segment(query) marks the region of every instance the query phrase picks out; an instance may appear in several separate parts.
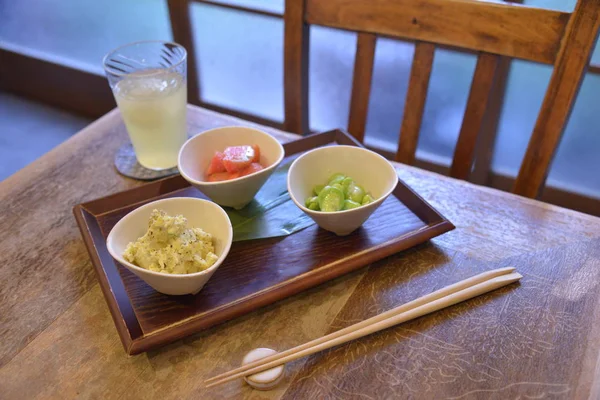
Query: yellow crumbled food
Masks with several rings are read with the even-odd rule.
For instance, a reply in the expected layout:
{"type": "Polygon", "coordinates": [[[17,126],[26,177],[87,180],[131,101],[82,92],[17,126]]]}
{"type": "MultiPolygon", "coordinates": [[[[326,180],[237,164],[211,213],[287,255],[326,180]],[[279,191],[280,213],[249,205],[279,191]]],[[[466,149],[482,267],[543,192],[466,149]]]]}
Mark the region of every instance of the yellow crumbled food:
{"type": "Polygon", "coordinates": [[[215,253],[212,235],[199,228],[188,228],[186,218],[181,215],[173,217],[163,211],[154,209],[151,214],[148,231],[136,241],[128,244],[123,256],[128,261],[140,267],[153,271],[172,274],[188,274],[202,271],[208,268],[216,262],[218,257],[215,253]]]}

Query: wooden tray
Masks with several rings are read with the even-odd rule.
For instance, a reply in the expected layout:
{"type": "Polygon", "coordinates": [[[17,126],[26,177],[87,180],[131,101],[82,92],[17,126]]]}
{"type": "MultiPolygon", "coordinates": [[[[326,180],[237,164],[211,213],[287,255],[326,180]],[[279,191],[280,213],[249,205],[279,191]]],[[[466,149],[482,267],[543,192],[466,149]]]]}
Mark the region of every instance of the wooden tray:
{"type": "MultiPolygon", "coordinates": [[[[159,198],[176,196],[205,197],[201,192],[191,186],[180,176],[174,176],[127,191],[75,206],[74,213],[122,342],[128,354],[137,354],[169,343],[206,328],[239,316],[327,281],[390,255],[414,246],[453,229],[453,225],[401,181],[393,193],[360,229],[345,237],[339,237],[314,225],[294,234],[279,238],[234,242],[227,258],[198,295],[169,296],[158,293],[133,274],[112,259],[107,250],[105,240],[109,232],[119,219],[137,207],[159,198]]],[[[337,130],[303,138],[285,145],[286,158],[320,146],[340,144],[361,146],[351,136],[337,130]]]]}

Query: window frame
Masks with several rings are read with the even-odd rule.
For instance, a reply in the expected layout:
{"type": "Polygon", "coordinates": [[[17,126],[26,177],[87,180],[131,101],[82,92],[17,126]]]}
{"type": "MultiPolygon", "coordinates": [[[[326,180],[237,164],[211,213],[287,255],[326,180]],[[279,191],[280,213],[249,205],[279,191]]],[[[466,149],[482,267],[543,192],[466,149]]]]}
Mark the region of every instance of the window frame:
{"type": "MultiPolygon", "coordinates": [[[[44,60],[28,54],[27,49],[14,46],[10,49],[0,47],[0,89],[30,98],[92,118],[98,118],[113,109],[116,105],[105,77],[79,69],[74,65],[70,65],[63,59],[44,60]],[[85,93],[81,93],[81,88],[85,88],[85,93]]],[[[202,87],[198,77],[197,54],[193,40],[190,12],[190,3],[194,2],[283,20],[284,14],[251,7],[211,0],[167,0],[173,40],[183,45],[188,51],[188,97],[189,103],[211,110],[279,129],[283,128],[284,123],[203,101],[201,94],[202,87]]],[[[515,178],[495,173],[491,168],[491,155],[498,129],[510,66],[510,59],[504,58],[498,71],[497,79],[485,117],[485,121],[476,149],[475,162],[470,181],[474,183],[508,191],[512,188],[515,178]]],[[[581,194],[546,185],[539,200],[600,216],[600,200],[581,194]]],[[[438,162],[417,157],[415,166],[448,176],[449,168],[438,162]]],[[[600,63],[590,62],[587,73],[600,74],[600,63]]],[[[394,154],[384,148],[370,147],[388,158],[393,159],[394,154]]],[[[523,0],[511,0],[519,4],[523,0]]]]}

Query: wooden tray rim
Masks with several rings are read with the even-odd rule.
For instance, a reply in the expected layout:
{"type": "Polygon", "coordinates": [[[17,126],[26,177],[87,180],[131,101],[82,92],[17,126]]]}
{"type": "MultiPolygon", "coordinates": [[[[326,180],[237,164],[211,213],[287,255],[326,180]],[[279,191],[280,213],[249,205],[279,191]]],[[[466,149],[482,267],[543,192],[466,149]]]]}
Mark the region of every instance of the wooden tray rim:
{"type": "MultiPolygon", "coordinates": [[[[344,268],[333,270],[326,268],[313,270],[201,314],[195,315],[149,333],[144,333],[140,325],[116,265],[106,248],[101,249],[95,246],[92,229],[100,232],[96,217],[148,201],[148,196],[104,212],[93,213],[94,206],[97,202],[120,198],[127,194],[139,193],[141,189],[158,186],[164,183],[173,183],[181,186],[164,193],[160,197],[188,188],[190,184],[179,175],[174,175],[133,188],[73,206],[73,212],[99,280],[100,286],[105,298],[122,343],[127,354],[132,355],[147,351],[158,345],[177,340],[206,328],[242,315],[296,294],[401,251],[405,250],[419,243],[454,229],[454,225],[417,194],[399,178],[394,194],[399,191],[405,191],[410,200],[401,202],[427,225],[406,233],[386,242],[378,244],[350,257],[340,259],[326,266],[345,263],[344,268]],[[113,275],[109,277],[102,259],[109,258],[108,268],[114,268],[113,275]],[[278,296],[282,288],[286,288],[286,296],[278,296]],[[383,249],[383,252],[373,252],[377,249],[383,249]],[[247,301],[255,297],[253,304],[247,301]],[[427,220],[437,221],[428,224],[427,220]]],[[[304,150],[308,142],[314,148],[333,143],[363,147],[352,136],[336,128],[336,130],[313,134],[285,144],[287,156],[304,150]]]]}

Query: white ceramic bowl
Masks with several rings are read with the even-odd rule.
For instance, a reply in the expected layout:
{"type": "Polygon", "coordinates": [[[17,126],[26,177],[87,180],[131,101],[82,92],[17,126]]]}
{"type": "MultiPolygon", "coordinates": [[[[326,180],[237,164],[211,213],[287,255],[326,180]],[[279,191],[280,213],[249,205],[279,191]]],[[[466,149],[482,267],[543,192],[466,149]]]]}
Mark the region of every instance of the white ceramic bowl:
{"type": "Polygon", "coordinates": [[[169,198],[151,202],[132,211],[120,220],[109,233],[107,240],[107,248],[113,258],[156,290],[161,293],[172,295],[197,294],[225,259],[230,249],[233,237],[232,227],[229,218],[223,209],[214,203],[206,200],[193,198],[169,198]],[[122,255],[127,245],[145,234],[147,230],[149,218],[153,209],[160,209],[172,216],[181,214],[187,219],[189,227],[198,227],[213,235],[215,253],[219,258],[215,264],[203,271],[190,274],[168,274],[151,271],[137,266],[125,260],[122,255]]]}
{"type": "Polygon", "coordinates": [[[287,182],[289,194],[295,204],[315,221],[322,228],[341,236],[349,234],[361,226],[392,192],[397,185],[398,179],[396,172],[392,164],[379,154],[363,148],[352,146],[329,146],[315,149],[304,154],[295,160],[290,167],[287,182]],[[313,195],[312,191],[315,185],[326,183],[330,176],[336,173],[342,173],[352,178],[367,191],[371,193],[375,200],[370,204],[353,209],[335,212],[321,212],[311,210],[304,206],[306,198],[313,195]]]}
{"type": "Polygon", "coordinates": [[[181,175],[194,186],[219,205],[231,207],[239,209],[248,204],[284,158],[284,150],[282,146],[275,138],[264,132],[256,129],[244,127],[223,127],[202,132],[191,138],[183,145],[179,153],[178,166],[181,175]],[[222,151],[228,146],[251,145],[255,144],[260,147],[261,155],[260,163],[266,168],[258,172],[232,180],[219,182],[208,182],[205,172],[216,151],[222,151]]]}

